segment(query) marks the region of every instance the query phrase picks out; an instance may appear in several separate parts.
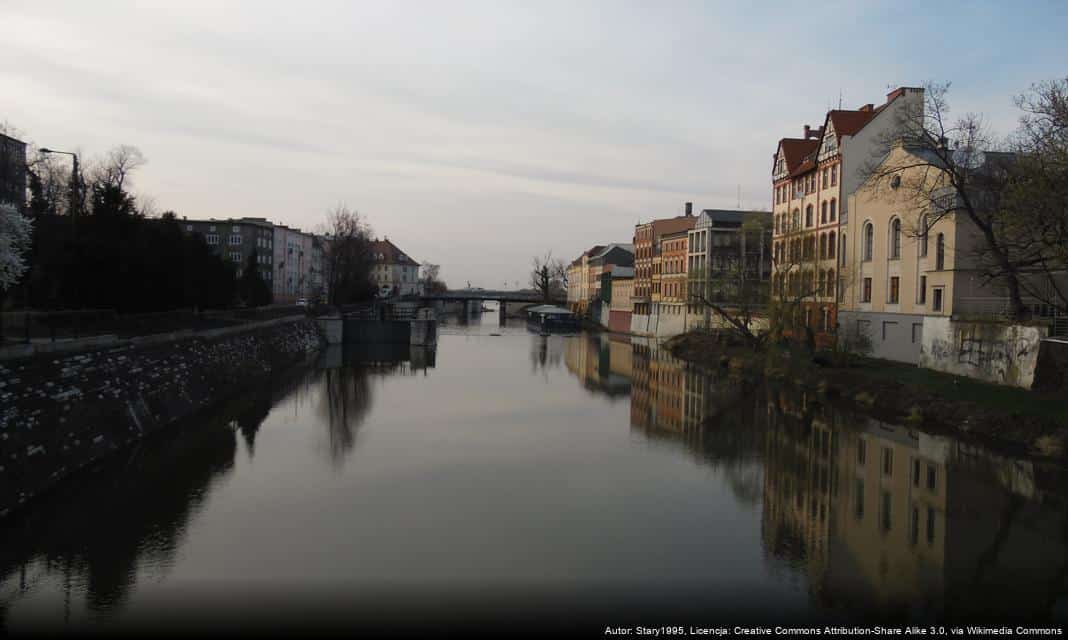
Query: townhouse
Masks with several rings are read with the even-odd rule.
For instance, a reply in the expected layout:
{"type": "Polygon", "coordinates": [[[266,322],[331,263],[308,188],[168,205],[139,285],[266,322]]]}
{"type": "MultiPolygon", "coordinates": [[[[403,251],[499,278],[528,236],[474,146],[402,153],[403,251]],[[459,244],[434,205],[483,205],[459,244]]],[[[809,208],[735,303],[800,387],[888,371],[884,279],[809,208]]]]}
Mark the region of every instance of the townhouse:
{"type": "Polygon", "coordinates": [[[855,110],[829,110],[819,128],[804,125],[802,138],[783,138],[778,143],[772,162],[773,212],[773,297],[796,303],[797,323],[814,329],[818,343],[829,344],[834,341],[838,327],[838,302],[844,282],[850,282],[856,276],[841,269],[847,259],[842,253],[842,235],[849,225],[848,197],[858,188],[870,163],[875,159],[886,138],[902,128],[904,115],[923,106],[923,89],[902,87],[887,94],[885,103],[879,106],[867,104],[855,110]]]}
{"type": "MultiPolygon", "coordinates": [[[[661,314],[660,305],[663,300],[663,268],[664,262],[662,237],[674,234],[682,234],[671,241],[681,240],[682,246],[677,248],[673,243],[669,245],[669,263],[677,258],[681,249],[682,262],[685,266],[686,244],[686,232],[693,228],[695,220],[692,213],[692,203],[687,202],[684,216],[656,220],[636,225],[634,235],[634,287],[631,332],[642,335],[673,335],[682,332],[685,321],[684,316],[668,316],[661,314]]],[[[668,283],[673,286],[685,278],[685,273],[672,272],[668,277],[668,283]]],[[[674,289],[665,302],[673,308],[680,303],[684,305],[686,301],[675,296],[674,289]]]]}

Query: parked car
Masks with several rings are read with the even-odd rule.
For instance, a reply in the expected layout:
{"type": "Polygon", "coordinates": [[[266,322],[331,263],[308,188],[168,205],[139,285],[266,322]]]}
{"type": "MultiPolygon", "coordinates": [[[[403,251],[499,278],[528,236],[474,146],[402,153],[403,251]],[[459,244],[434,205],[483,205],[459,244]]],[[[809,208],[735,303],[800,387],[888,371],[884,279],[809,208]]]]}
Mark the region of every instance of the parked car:
{"type": "Polygon", "coordinates": [[[308,306],[308,302],[306,298],[298,298],[296,302],[297,307],[298,306],[308,306]]]}

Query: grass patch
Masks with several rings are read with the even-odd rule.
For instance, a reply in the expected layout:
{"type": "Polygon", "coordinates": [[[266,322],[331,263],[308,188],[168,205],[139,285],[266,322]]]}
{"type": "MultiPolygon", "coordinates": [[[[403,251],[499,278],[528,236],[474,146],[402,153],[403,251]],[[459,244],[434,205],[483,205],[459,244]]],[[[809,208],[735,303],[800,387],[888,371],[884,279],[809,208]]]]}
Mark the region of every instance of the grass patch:
{"type": "Polygon", "coordinates": [[[877,383],[881,382],[901,384],[927,392],[952,401],[966,402],[998,412],[1016,413],[1038,417],[1056,422],[1060,425],[1068,427],[1068,404],[1062,396],[993,384],[910,365],[888,361],[864,358],[861,366],[850,369],[850,375],[877,383]]]}

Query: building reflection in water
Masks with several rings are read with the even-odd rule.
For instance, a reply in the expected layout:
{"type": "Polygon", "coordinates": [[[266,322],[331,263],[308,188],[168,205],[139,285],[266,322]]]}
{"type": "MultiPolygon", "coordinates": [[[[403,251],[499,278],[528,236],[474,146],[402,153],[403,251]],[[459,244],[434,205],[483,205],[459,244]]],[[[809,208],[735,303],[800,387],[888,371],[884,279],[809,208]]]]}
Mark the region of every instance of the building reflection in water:
{"type": "Polygon", "coordinates": [[[1062,611],[1068,600],[1068,499],[1063,468],[1004,455],[950,438],[879,421],[799,392],[752,389],[726,372],[709,371],[676,359],[654,341],[633,339],[629,352],[615,348],[619,337],[597,336],[572,339],[567,348],[567,368],[592,392],[610,394],[626,387],[620,382],[605,383],[614,375],[629,376],[631,428],[652,439],[677,441],[701,462],[722,468],[735,496],[742,502],[761,506],[762,539],[770,571],[805,575],[813,604],[825,609],[905,617],[1004,617],[1040,619],[1062,611]]]}

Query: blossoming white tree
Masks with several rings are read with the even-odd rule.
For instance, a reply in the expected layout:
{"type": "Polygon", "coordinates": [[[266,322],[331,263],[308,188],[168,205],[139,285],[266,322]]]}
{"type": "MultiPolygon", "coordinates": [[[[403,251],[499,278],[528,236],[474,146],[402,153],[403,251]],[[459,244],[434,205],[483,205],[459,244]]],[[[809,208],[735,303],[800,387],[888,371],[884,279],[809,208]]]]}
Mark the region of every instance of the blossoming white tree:
{"type": "Polygon", "coordinates": [[[10,204],[0,202],[0,291],[6,290],[15,285],[27,269],[25,255],[29,248],[32,228],[32,224],[30,220],[21,215],[17,208],[10,204]]]}

